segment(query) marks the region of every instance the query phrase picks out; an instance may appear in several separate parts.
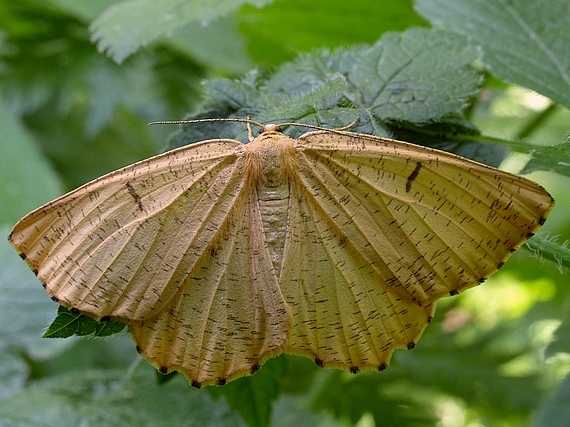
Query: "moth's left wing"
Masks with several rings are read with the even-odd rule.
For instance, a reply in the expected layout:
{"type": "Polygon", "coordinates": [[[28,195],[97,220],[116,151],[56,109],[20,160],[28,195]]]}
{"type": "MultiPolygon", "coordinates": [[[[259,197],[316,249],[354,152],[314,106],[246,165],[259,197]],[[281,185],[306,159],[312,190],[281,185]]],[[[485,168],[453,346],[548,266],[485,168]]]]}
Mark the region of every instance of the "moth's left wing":
{"type": "Polygon", "coordinates": [[[99,319],[108,316],[128,322],[139,321],[160,312],[184,285],[189,271],[209,245],[228,209],[235,201],[243,186],[243,162],[238,161],[244,145],[235,140],[211,140],[177,149],[123,168],[95,180],[33,211],[18,222],[11,233],[10,240],[42,282],[50,295],[64,305],[99,319]]]}

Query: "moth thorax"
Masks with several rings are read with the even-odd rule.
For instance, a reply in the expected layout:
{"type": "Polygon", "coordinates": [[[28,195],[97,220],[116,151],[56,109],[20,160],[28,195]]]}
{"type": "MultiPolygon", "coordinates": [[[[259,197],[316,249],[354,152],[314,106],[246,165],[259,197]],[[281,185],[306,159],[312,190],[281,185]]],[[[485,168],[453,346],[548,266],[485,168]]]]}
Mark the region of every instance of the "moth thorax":
{"type": "Polygon", "coordinates": [[[271,133],[269,134],[264,134],[246,146],[246,169],[245,167],[246,178],[250,184],[258,188],[262,186],[274,188],[287,184],[291,176],[296,174],[297,165],[294,147],[295,140],[278,133],[271,133]]]}

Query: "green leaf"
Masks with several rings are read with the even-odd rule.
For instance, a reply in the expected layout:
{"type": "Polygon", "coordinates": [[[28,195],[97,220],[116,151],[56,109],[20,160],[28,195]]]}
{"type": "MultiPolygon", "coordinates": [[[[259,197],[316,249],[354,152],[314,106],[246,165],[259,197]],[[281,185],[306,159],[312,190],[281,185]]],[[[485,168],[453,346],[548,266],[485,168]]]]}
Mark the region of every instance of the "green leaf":
{"type": "Polygon", "coordinates": [[[176,31],[172,36],[165,40],[165,44],[187,54],[202,64],[236,74],[244,73],[253,66],[248,54],[244,38],[240,33],[233,17],[221,17],[210,21],[206,26],[199,22],[190,22],[176,31]]]}
{"type": "MultiPolygon", "coordinates": [[[[469,66],[478,56],[478,51],[460,36],[442,31],[414,29],[400,34],[388,33],[373,47],[358,46],[330,51],[325,49],[313,54],[304,54],[295,60],[282,65],[275,74],[266,77],[257,72],[249,72],[242,80],[219,79],[205,82],[206,100],[201,108],[190,119],[206,117],[251,117],[261,123],[304,123],[329,128],[343,127],[360,118],[353,131],[381,136],[393,136],[457,153],[496,166],[502,161],[506,152],[505,147],[484,145],[469,135],[478,135],[478,131],[460,115],[461,109],[477,91],[482,77],[469,66]]],[[[248,142],[244,124],[205,123],[188,125],[172,139],[171,146],[177,147],[205,139],[228,138],[248,142]]],[[[307,130],[299,126],[286,129],[288,136],[297,137],[307,130]]]]}
{"type": "Polygon", "coordinates": [[[11,227],[5,224],[0,226],[0,356],[0,399],[15,393],[25,387],[30,374],[30,369],[25,360],[27,358],[45,358],[52,357],[70,344],[71,341],[41,339],[40,335],[45,326],[53,317],[54,304],[49,298],[39,282],[23,260],[21,260],[6,239],[11,227]]]}
{"type": "Polygon", "coordinates": [[[538,257],[548,259],[557,265],[560,274],[564,273],[565,269],[570,269],[570,250],[567,239],[563,244],[558,244],[559,236],[550,237],[548,233],[544,232],[540,232],[534,236],[523,246],[534,253],[538,257]]]}
{"type": "Polygon", "coordinates": [[[5,3],[0,14],[0,26],[5,32],[6,42],[10,49],[9,55],[3,55],[3,69],[0,80],[3,96],[14,114],[32,114],[52,101],[50,108],[52,123],[57,114],[64,114],[84,95],[85,81],[85,71],[89,66],[89,60],[94,54],[87,29],[74,18],[67,16],[45,2],[31,4],[27,2],[5,3]]]}
{"type": "Polygon", "coordinates": [[[20,355],[12,349],[0,348],[2,352],[2,357],[0,357],[0,369],[2,373],[0,377],[0,402],[6,397],[16,393],[25,388],[28,378],[29,372],[29,368],[20,355]]]}
{"type": "MultiPolygon", "coordinates": [[[[330,81],[342,77],[346,78],[353,69],[355,64],[371,46],[365,45],[343,47],[332,50],[325,49],[309,54],[302,54],[293,60],[281,65],[269,79],[266,88],[267,92],[278,94],[286,94],[290,96],[301,96],[330,81]]],[[[351,102],[358,102],[356,97],[347,97],[351,102]]]]}
{"type": "Polygon", "coordinates": [[[440,118],[446,114],[459,111],[469,97],[477,92],[482,77],[468,66],[478,58],[478,51],[463,38],[454,34],[433,30],[414,29],[401,33],[388,33],[372,47],[362,46],[332,50],[323,50],[310,55],[306,54],[282,66],[265,81],[258,74],[256,79],[247,78],[242,81],[223,80],[222,86],[216,81],[207,83],[207,94],[218,103],[224,103],[234,109],[246,107],[269,108],[278,104],[287,105],[290,97],[293,102],[326,85],[335,85],[334,90],[313,95],[314,101],[310,104],[317,109],[332,108],[330,100],[323,102],[323,96],[334,97],[337,102],[341,97],[359,107],[372,108],[377,116],[382,119],[405,120],[419,123],[440,118]],[[211,88],[216,88],[217,97],[211,88]]]}
{"type": "Polygon", "coordinates": [[[0,282],[0,349],[17,348],[33,357],[37,355],[49,356],[58,351],[67,344],[62,341],[52,341],[40,339],[40,335],[46,324],[52,320],[55,304],[50,299],[33,273],[6,240],[10,230],[9,226],[3,224],[0,228],[0,282]]]}
{"type": "Polygon", "coordinates": [[[92,101],[86,116],[85,130],[87,135],[92,137],[98,134],[111,123],[121,102],[129,96],[134,90],[132,86],[133,80],[133,72],[126,75],[124,71],[109,61],[98,61],[94,65],[89,77],[89,82],[92,89],[92,101]]]}
{"type": "Polygon", "coordinates": [[[416,404],[414,396],[392,396],[382,392],[382,384],[385,379],[382,373],[366,373],[353,376],[341,371],[330,371],[326,380],[320,383],[313,400],[313,410],[330,412],[338,419],[348,419],[351,425],[356,424],[365,412],[371,414],[377,426],[400,426],[423,425],[434,425],[434,415],[428,413],[427,408],[416,404]]]}
{"type": "Polygon", "coordinates": [[[123,370],[97,370],[75,371],[49,379],[39,381],[24,391],[0,401],[0,425],[21,426],[35,425],[68,427],[83,426],[210,426],[243,426],[244,424],[237,414],[233,413],[224,401],[214,402],[204,390],[195,390],[190,388],[182,376],[160,386],[149,380],[149,369],[144,370],[145,375],[138,375],[133,378],[126,378],[123,370]]]}
{"type": "Polygon", "coordinates": [[[342,94],[345,100],[360,108],[370,109],[379,120],[396,120],[420,123],[438,120],[448,114],[458,112],[478,90],[482,77],[468,66],[480,56],[477,49],[460,36],[436,30],[413,29],[400,33],[387,33],[372,47],[361,46],[330,51],[326,50],[310,55],[302,55],[297,59],[282,66],[268,81],[266,91],[273,93],[286,94],[293,97],[305,94],[341,76],[345,77],[347,83],[342,94]]]}
{"type": "Polygon", "coordinates": [[[66,338],[74,335],[81,336],[89,336],[102,337],[112,335],[124,331],[126,327],[125,323],[114,321],[104,321],[100,322],[88,316],[80,314],[73,313],[66,308],[60,305],[58,309],[57,317],[52,322],[43,336],[45,338],[66,338]]]}
{"type": "Polygon", "coordinates": [[[494,74],[508,82],[532,89],[570,108],[570,18],[570,3],[566,0],[458,0],[453,2],[446,0],[416,0],[416,10],[435,25],[455,31],[468,37],[483,47],[484,60],[494,74]]]}
{"type": "Polygon", "coordinates": [[[169,35],[189,22],[207,23],[219,17],[225,16],[234,11],[245,4],[251,4],[257,7],[261,7],[273,0],[218,0],[214,2],[206,2],[198,0],[163,0],[159,2],[152,0],[129,0],[110,7],[93,22],[91,28],[93,40],[97,42],[99,50],[108,52],[115,61],[119,63],[142,46],[146,46],[161,36],[169,35]]]}
{"type": "Polygon", "coordinates": [[[256,103],[259,103],[260,93],[260,86],[264,84],[264,78],[255,70],[248,73],[242,78],[238,80],[224,79],[219,79],[207,80],[203,82],[206,102],[214,104],[217,109],[236,112],[242,109],[250,109],[255,108],[256,103]]]}
{"type": "Polygon", "coordinates": [[[381,118],[421,123],[439,119],[466,106],[467,99],[475,95],[481,82],[481,76],[468,66],[478,58],[478,50],[464,38],[440,31],[420,29],[412,29],[400,34],[390,33],[382,37],[372,48],[360,55],[353,71],[348,78],[358,91],[362,107],[368,108],[377,116],[381,118]]]}
{"type": "MultiPolygon", "coordinates": [[[[338,74],[336,79],[320,83],[316,86],[286,95],[277,90],[271,79],[265,81],[256,73],[250,73],[241,80],[219,79],[204,82],[206,93],[206,101],[199,111],[187,118],[192,119],[219,117],[233,117],[242,118],[250,116],[261,123],[282,123],[289,122],[302,123],[330,128],[343,127],[353,122],[359,116],[361,120],[352,130],[363,132],[384,134],[379,123],[373,128],[369,113],[362,109],[350,107],[336,107],[345,103],[341,99],[346,91],[346,80],[338,74]]],[[[183,131],[175,135],[170,142],[171,147],[178,147],[206,139],[225,138],[236,139],[247,144],[248,138],[245,125],[241,123],[195,123],[184,126],[183,131]]],[[[300,126],[292,126],[284,131],[295,138],[308,130],[300,126]]]]}
{"type": "MultiPolygon", "coordinates": [[[[346,427],[347,424],[341,420],[336,419],[322,412],[318,413],[311,411],[310,404],[310,398],[306,395],[299,395],[295,396],[287,395],[281,397],[274,403],[272,416],[270,426],[275,427],[346,427]]],[[[366,425],[362,422],[361,426],[366,425]]]]}
{"type": "Polygon", "coordinates": [[[19,122],[8,110],[5,104],[0,99],[0,123],[2,123],[2,144],[0,144],[0,201],[0,223],[13,223],[25,214],[39,205],[61,194],[61,185],[58,177],[36,146],[32,138],[19,122]]]}
{"type": "MultiPolygon", "coordinates": [[[[232,16],[210,20],[206,26],[199,22],[190,22],[180,28],[163,40],[165,44],[196,59],[202,64],[234,73],[243,73],[253,65],[249,59],[244,38],[238,31],[238,26],[232,16]]],[[[88,0],[50,0],[50,2],[83,20],[90,21],[114,4],[121,2],[118,0],[100,0],[96,1],[88,0]]]]}
{"type": "Polygon", "coordinates": [[[541,170],[554,172],[561,175],[570,176],[570,140],[555,146],[540,147],[536,147],[532,153],[532,159],[528,162],[523,171],[523,173],[529,173],[533,171],[541,170]]]}
{"type": "MultiPolygon", "coordinates": [[[[413,29],[400,34],[391,33],[386,35],[374,46],[369,48],[361,46],[338,49],[334,51],[325,50],[309,55],[302,55],[297,59],[285,64],[272,76],[265,77],[257,72],[248,73],[242,80],[219,79],[205,82],[206,101],[191,118],[212,117],[250,117],[262,123],[276,123],[291,122],[311,124],[331,128],[346,126],[360,116],[360,121],[353,131],[383,136],[390,134],[385,125],[386,121],[410,122],[420,124],[441,120],[459,113],[466,101],[476,93],[481,77],[469,65],[477,58],[478,52],[460,36],[440,31],[413,29]]],[[[244,125],[224,124],[187,125],[173,140],[172,145],[177,146],[207,138],[232,138],[247,142],[244,125]]],[[[296,137],[305,131],[300,127],[289,134],[296,137]]]]}
{"type": "MultiPolygon", "coordinates": [[[[263,123],[279,123],[290,122],[310,125],[333,129],[350,125],[358,118],[358,123],[351,127],[351,131],[387,135],[381,124],[364,109],[356,106],[350,106],[345,100],[345,96],[349,89],[345,78],[338,75],[334,79],[328,80],[306,92],[287,96],[280,94],[267,94],[263,100],[268,104],[261,108],[256,118],[263,123]],[[372,121],[376,124],[374,128],[372,121]]],[[[301,126],[292,126],[284,131],[290,136],[296,138],[310,130],[301,126]]]]}

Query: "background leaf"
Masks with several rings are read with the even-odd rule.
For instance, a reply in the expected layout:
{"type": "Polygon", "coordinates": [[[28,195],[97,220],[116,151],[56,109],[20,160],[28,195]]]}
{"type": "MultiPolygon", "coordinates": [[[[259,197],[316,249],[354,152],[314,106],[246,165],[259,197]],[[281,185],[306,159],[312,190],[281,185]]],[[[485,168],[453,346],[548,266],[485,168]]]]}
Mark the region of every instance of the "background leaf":
{"type": "Polygon", "coordinates": [[[435,25],[455,31],[472,39],[482,47],[485,61],[492,73],[506,81],[532,89],[570,108],[570,35],[568,31],[570,24],[570,4],[565,0],[540,0],[536,1],[516,0],[459,0],[453,3],[445,0],[416,0],[416,11],[435,25]]]}
{"type": "Polygon", "coordinates": [[[552,147],[542,147],[536,148],[533,152],[533,157],[525,167],[523,171],[528,172],[535,170],[544,170],[558,173],[559,175],[570,176],[570,140],[552,147]]]}
{"type": "MultiPolygon", "coordinates": [[[[67,345],[64,341],[41,340],[40,333],[54,316],[54,310],[58,305],[45,296],[45,290],[38,285],[37,278],[21,260],[6,240],[2,239],[0,243],[0,264],[2,268],[0,272],[0,349],[15,348],[25,352],[33,357],[37,356],[48,355],[67,345]]],[[[9,234],[10,229],[6,224],[0,227],[0,232],[4,237],[9,234]]]]}
{"type": "Polygon", "coordinates": [[[169,35],[184,25],[192,21],[206,24],[210,21],[228,14],[244,4],[248,3],[260,7],[272,0],[218,0],[214,2],[205,2],[197,0],[163,0],[159,2],[152,0],[129,0],[110,7],[99,17],[94,21],[91,27],[93,40],[97,42],[100,51],[107,51],[116,62],[120,63],[129,55],[138,50],[141,46],[145,46],[154,41],[160,36],[169,35]]]}
{"type": "Polygon", "coordinates": [[[350,79],[352,83],[359,90],[363,104],[379,117],[419,123],[440,119],[450,113],[459,111],[470,97],[474,96],[481,81],[481,76],[468,66],[478,58],[477,48],[461,38],[455,38],[447,34],[431,30],[413,29],[401,34],[387,34],[358,60],[350,79]]]}
{"type": "Polygon", "coordinates": [[[0,101],[0,119],[3,131],[3,142],[0,146],[0,201],[0,224],[14,222],[24,213],[36,207],[38,202],[47,202],[61,193],[61,183],[49,164],[35,145],[32,137],[11,113],[4,102],[0,101]]]}
{"type": "Polygon", "coordinates": [[[74,372],[49,380],[41,381],[29,388],[27,392],[14,395],[0,402],[0,423],[8,423],[13,426],[35,425],[66,426],[90,425],[111,426],[130,425],[153,426],[171,426],[176,425],[199,426],[207,425],[228,426],[240,426],[245,425],[238,416],[231,412],[225,402],[221,401],[214,403],[208,395],[195,390],[189,390],[187,384],[181,376],[161,386],[148,382],[143,375],[137,375],[132,378],[125,378],[124,372],[109,370],[88,370],[81,372],[74,372]]]}
{"type": "MultiPolygon", "coordinates": [[[[2,373],[0,377],[0,400],[24,389],[31,372],[29,361],[33,359],[46,359],[54,357],[71,344],[73,340],[62,341],[40,339],[41,332],[51,320],[55,309],[57,305],[47,298],[42,287],[38,285],[36,277],[22,261],[5,239],[0,239],[0,355],[0,369],[2,373]]],[[[11,228],[6,224],[0,226],[0,236],[7,236],[11,228]]]]}
{"type": "Polygon", "coordinates": [[[535,426],[538,427],[552,427],[564,425],[570,417],[570,407],[567,402],[570,401],[570,376],[567,376],[562,383],[560,388],[556,394],[548,402],[537,415],[535,426]]]}

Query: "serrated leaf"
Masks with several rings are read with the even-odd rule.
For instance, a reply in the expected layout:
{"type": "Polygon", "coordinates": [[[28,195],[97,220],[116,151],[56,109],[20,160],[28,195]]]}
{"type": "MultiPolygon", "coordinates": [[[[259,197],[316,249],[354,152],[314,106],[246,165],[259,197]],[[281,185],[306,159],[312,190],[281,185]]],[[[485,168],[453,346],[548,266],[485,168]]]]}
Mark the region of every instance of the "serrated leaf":
{"type": "MultiPolygon", "coordinates": [[[[302,123],[331,128],[342,127],[351,123],[362,111],[351,107],[338,107],[342,104],[341,99],[347,90],[346,79],[340,76],[327,81],[303,94],[287,95],[264,94],[261,101],[263,102],[258,119],[265,123],[280,123],[287,122],[302,123]],[[341,120],[341,110],[350,115],[341,120]]],[[[301,127],[285,133],[295,137],[304,133],[308,130],[301,127]]]]}
{"type": "MultiPolygon", "coordinates": [[[[208,100],[198,114],[190,118],[203,117],[204,111],[215,112],[223,117],[250,117],[263,123],[299,122],[331,128],[344,127],[360,116],[360,123],[352,130],[382,136],[389,134],[383,122],[392,120],[422,124],[443,119],[451,114],[457,114],[468,99],[476,93],[481,76],[468,67],[477,57],[478,51],[460,36],[440,31],[414,29],[400,34],[387,34],[373,48],[358,46],[331,51],[325,50],[309,55],[304,55],[292,62],[285,64],[272,76],[264,80],[259,73],[252,73],[241,80],[222,79],[206,82],[205,87],[208,100]]],[[[210,138],[237,138],[247,143],[246,133],[231,125],[215,126],[218,133],[207,133],[210,138]],[[234,134],[227,134],[222,130],[230,130],[234,134]]],[[[199,140],[194,136],[206,134],[192,125],[173,140],[175,146],[199,140]]],[[[294,131],[289,135],[298,136],[304,130],[299,127],[299,132],[294,131]]]]}
{"type": "Polygon", "coordinates": [[[532,159],[528,162],[523,170],[523,173],[528,173],[540,170],[553,172],[570,177],[570,140],[569,140],[561,144],[554,146],[536,147],[532,152],[532,159]]]}
{"type": "Polygon", "coordinates": [[[111,335],[122,332],[127,327],[124,323],[113,321],[99,322],[85,315],[73,313],[63,306],[59,306],[57,315],[44,334],[43,338],[66,338],[74,335],[81,336],[87,336],[102,337],[111,335]]]}
{"type": "Polygon", "coordinates": [[[400,33],[387,33],[372,47],[356,46],[349,48],[340,48],[333,51],[324,50],[312,55],[305,54],[281,67],[269,80],[265,90],[271,93],[293,95],[306,93],[343,75],[348,83],[342,94],[344,99],[361,108],[370,109],[380,120],[396,120],[421,123],[437,120],[451,113],[457,113],[478,90],[482,77],[468,66],[479,57],[479,51],[463,38],[446,32],[422,29],[413,29],[400,33]]]}
{"type": "Polygon", "coordinates": [[[558,236],[550,237],[548,232],[539,232],[539,233],[526,242],[524,248],[533,252],[537,257],[541,259],[545,258],[551,261],[557,265],[560,274],[564,273],[566,269],[570,269],[570,249],[567,240],[560,244],[558,236]]]}
{"type": "MultiPolygon", "coordinates": [[[[207,101],[200,111],[186,118],[193,119],[219,117],[228,117],[243,118],[249,116],[261,123],[283,123],[288,122],[301,123],[329,128],[339,128],[350,124],[359,116],[360,120],[351,130],[367,133],[385,135],[384,129],[363,109],[351,107],[337,107],[336,105],[342,104],[341,99],[346,91],[346,80],[338,74],[336,79],[323,82],[306,90],[296,91],[292,94],[275,93],[266,89],[269,85],[255,73],[251,73],[241,80],[219,79],[205,82],[207,101]]],[[[172,148],[208,139],[223,138],[236,139],[247,144],[248,138],[245,125],[238,123],[194,123],[184,127],[183,131],[175,135],[170,142],[172,148]]],[[[284,131],[289,135],[295,137],[308,131],[305,127],[290,127],[284,131]]]]}
{"type": "Polygon", "coordinates": [[[257,7],[261,7],[273,0],[221,0],[206,2],[199,0],[163,0],[159,2],[152,0],[129,0],[113,6],[108,9],[91,24],[92,39],[97,42],[98,50],[108,52],[115,61],[119,63],[142,46],[146,46],[161,36],[170,34],[189,22],[195,22],[206,23],[220,17],[227,15],[245,4],[251,4],[257,7]]]}
{"type": "Polygon", "coordinates": [[[416,10],[435,25],[455,31],[468,37],[482,46],[484,54],[484,60],[494,74],[508,82],[532,89],[570,108],[570,24],[570,3],[566,0],[459,0],[455,1],[443,0],[416,0],[416,10]]]}
{"type": "Polygon", "coordinates": [[[204,82],[205,96],[211,102],[215,104],[217,108],[224,109],[234,112],[243,109],[252,109],[259,100],[260,95],[259,86],[262,82],[258,78],[257,73],[250,73],[240,80],[222,79],[215,79],[204,82]]]}
{"type": "Polygon", "coordinates": [[[357,61],[370,47],[366,45],[360,46],[353,46],[349,48],[338,48],[331,51],[326,49],[308,54],[302,54],[293,60],[281,65],[277,71],[270,78],[265,88],[269,93],[286,94],[290,96],[297,96],[305,94],[331,80],[336,79],[340,76],[348,76],[357,61]]]}
{"type": "Polygon", "coordinates": [[[437,120],[448,114],[456,112],[466,105],[468,99],[476,93],[481,82],[481,76],[468,66],[479,57],[478,50],[465,39],[442,31],[419,29],[412,29],[400,34],[394,33],[387,33],[371,48],[360,57],[348,79],[357,89],[361,97],[361,106],[369,109],[377,116],[384,119],[402,120],[417,123],[437,120]]]}

